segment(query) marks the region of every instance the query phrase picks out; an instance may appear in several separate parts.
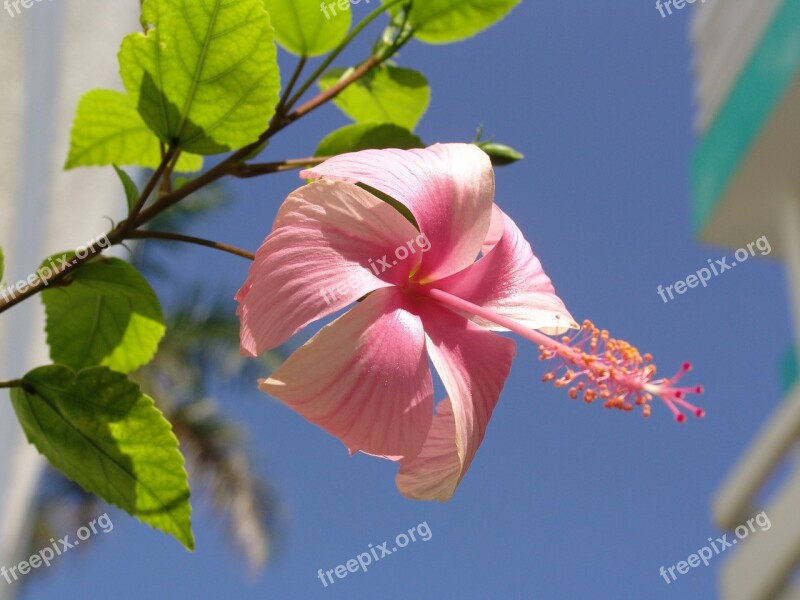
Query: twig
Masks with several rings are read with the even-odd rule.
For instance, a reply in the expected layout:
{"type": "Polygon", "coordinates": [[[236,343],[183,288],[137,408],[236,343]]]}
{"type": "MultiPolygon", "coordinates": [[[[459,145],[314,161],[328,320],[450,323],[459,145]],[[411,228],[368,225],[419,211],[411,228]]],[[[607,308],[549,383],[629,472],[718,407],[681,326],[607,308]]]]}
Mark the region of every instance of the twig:
{"type": "Polygon", "coordinates": [[[303,55],[298,62],[287,86],[276,108],[276,115],[279,119],[282,118],[289,105],[287,104],[297,82],[309,58],[303,55]]]}
{"type": "Polygon", "coordinates": [[[131,232],[127,235],[127,239],[152,239],[168,241],[174,241],[198,245],[215,249],[251,260],[255,260],[255,254],[239,248],[226,244],[207,239],[170,232],[150,231],[135,231],[131,232]]]}
{"type": "Polygon", "coordinates": [[[319,164],[327,160],[332,157],[326,156],[320,157],[310,157],[302,159],[291,159],[283,161],[262,163],[241,163],[233,167],[229,173],[232,176],[239,178],[248,178],[273,173],[289,171],[319,164]]]}
{"type": "Polygon", "coordinates": [[[175,147],[170,147],[162,159],[158,167],[154,172],[141,193],[137,202],[130,211],[128,218],[121,227],[124,232],[133,228],[137,218],[151,194],[158,184],[162,176],[167,170],[178,151],[175,147]]]}

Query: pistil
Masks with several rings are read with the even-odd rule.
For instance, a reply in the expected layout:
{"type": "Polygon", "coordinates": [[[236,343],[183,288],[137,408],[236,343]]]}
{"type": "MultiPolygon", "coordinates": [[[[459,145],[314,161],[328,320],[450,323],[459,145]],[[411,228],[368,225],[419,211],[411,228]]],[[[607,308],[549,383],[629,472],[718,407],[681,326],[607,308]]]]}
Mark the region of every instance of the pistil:
{"type": "Polygon", "coordinates": [[[675,387],[681,378],[692,368],[690,363],[685,363],[671,379],[652,380],[657,371],[650,354],[641,355],[637,349],[627,342],[611,338],[608,331],[599,329],[587,320],[579,327],[574,323],[564,323],[565,327],[578,328],[578,332],[572,336],[562,336],[560,340],[520,324],[513,320],[438,289],[426,287],[426,295],[454,312],[471,314],[501,326],[536,344],[539,349],[541,360],[552,360],[556,364],[543,378],[544,382],[552,381],[556,387],[567,387],[569,396],[574,399],[582,398],[587,404],[601,399],[605,408],[629,411],[635,406],[641,407],[645,418],[651,413],[650,403],[655,396],[661,399],[678,422],[685,422],[685,416],[679,406],[699,417],[704,417],[705,411],[686,401],[686,394],[703,394],[703,386],[675,387]]]}

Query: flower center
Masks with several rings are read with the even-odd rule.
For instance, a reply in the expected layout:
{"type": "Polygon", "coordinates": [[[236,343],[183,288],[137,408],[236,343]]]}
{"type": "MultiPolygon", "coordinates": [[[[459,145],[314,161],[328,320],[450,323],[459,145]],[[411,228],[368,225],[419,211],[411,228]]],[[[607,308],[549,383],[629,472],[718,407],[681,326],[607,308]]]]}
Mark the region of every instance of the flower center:
{"type": "Polygon", "coordinates": [[[415,276],[410,276],[408,280],[403,285],[399,286],[399,290],[411,298],[417,299],[428,296],[430,288],[424,284],[416,280],[415,276]]]}

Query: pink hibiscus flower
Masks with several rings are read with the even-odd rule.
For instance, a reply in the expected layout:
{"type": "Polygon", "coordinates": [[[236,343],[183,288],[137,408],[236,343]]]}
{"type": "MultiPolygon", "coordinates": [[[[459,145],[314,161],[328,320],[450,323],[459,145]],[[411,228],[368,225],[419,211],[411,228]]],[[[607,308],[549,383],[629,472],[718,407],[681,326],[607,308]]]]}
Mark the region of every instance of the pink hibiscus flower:
{"type": "Polygon", "coordinates": [[[683,417],[675,404],[703,414],[683,398],[701,389],[673,387],[688,366],[670,380],[652,381],[656,369],[629,344],[612,339],[586,322],[575,339],[556,340],[544,334],[560,334],[577,327],[515,223],[494,204],[494,175],[488,156],[472,144],[445,144],[419,150],[371,150],[337,156],[299,175],[316,181],[293,192],[281,206],[271,232],[258,251],[247,280],[238,293],[242,353],[253,356],[280,345],[306,325],[359,301],[294,352],[270,378],[261,381],[259,387],[342,441],[352,454],[358,451],[400,462],[397,488],[409,498],[446,500],[452,496],[480,445],[512,363],[516,344],[494,331],[512,331],[540,345],[541,358],[559,361],[545,379],[569,388],[569,396],[590,402],[599,397],[607,407],[629,410],[637,403],[649,414],[649,400],[658,395],[681,421],[683,417]],[[434,408],[430,359],[449,395],[434,408]]]}

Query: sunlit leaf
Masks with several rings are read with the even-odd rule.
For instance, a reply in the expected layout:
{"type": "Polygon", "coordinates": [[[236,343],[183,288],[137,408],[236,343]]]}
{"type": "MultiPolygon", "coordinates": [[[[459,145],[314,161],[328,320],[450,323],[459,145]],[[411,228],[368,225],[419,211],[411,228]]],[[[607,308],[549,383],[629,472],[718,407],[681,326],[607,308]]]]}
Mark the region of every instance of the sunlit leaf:
{"type": "Polygon", "coordinates": [[[344,10],[340,9],[337,2],[331,9],[329,3],[318,0],[263,0],[274,25],[277,42],[288,51],[300,56],[316,56],[321,55],[335,48],[346,36],[350,26],[352,17],[348,1],[344,10]]]}
{"type": "Polygon", "coordinates": [[[508,165],[523,159],[524,155],[511,147],[506,145],[493,142],[489,140],[475,143],[480,148],[490,157],[491,161],[494,166],[503,166],[508,165]]]}
{"type": "MultiPolygon", "coordinates": [[[[79,101],[71,134],[70,147],[65,170],[83,166],[132,165],[156,169],[161,161],[160,141],[146,125],[126,94],[110,90],[97,89],[84,94],[79,101]]],[[[182,172],[196,171],[202,168],[203,160],[201,156],[183,153],[177,164],[176,170],[182,172]]]]}
{"type": "Polygon", "coordinates": [[[410,15],[410,23],[415,32],[416,38],[424,42],[435,44],[449,43],[469,38],[503,19],[521,0],[420,0],[414,2],[410,15]]]}
{"type": "Polygon", "coordinates": [[[146,32],[131,34],[124,39],[119,55],[121,75],[126,88],[147,125],[167,144],[176,144],[181,150],[201,154],[215,154],[244,146],[255,141],[266,128],[277,104],[280,81],[273,30],[262,0],[144,0],[141,20],[149,26],[146,32]]]}
{"type": "Polygon", "coordinates": [[[160,304],[157,297],[145,279],[129,264],[119,259],[111,258],[91,262],[74,271],[70,285],[47,288],[42,294],[47,317],[46,330],[51,359],[56,363],[66,365],[76,370],[97,365],[107,366],[116,371],[127,373],[151,361],[165,332],[160,304]]]}
{"type": "MultiPolygon", "coordinates": [[[[427,81],[421,73],[405,68],[384,65],[375,69],[343,90],[333,101],[344,113],[357,122],[393,123],[412,131],[427,109],[430,101],[430,89],[427,81]]],[[[328,90],[349,72],[345,69],[337,68],[326,72],[320,80],[319,85],[322,90],[328,90]]]]}

